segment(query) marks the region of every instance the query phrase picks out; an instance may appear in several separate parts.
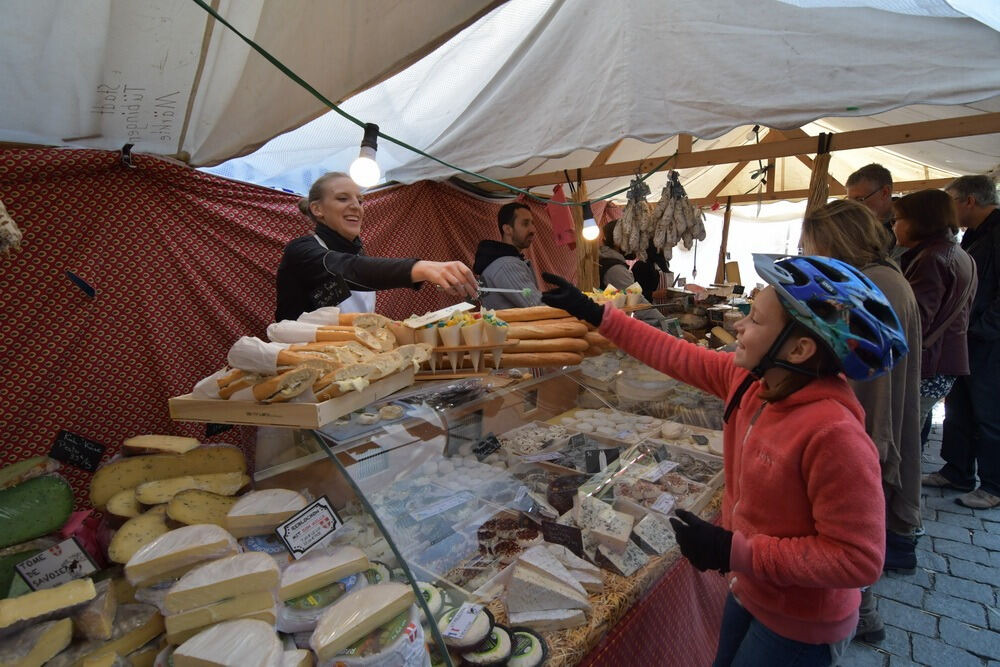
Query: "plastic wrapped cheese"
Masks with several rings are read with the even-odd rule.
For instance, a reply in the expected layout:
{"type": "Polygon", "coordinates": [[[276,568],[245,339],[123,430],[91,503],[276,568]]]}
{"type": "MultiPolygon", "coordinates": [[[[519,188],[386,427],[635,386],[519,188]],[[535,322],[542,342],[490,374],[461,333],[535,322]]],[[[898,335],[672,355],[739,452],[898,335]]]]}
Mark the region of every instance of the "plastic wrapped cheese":
{"type": "Polygon", "coordinates": [[[304,595],[341,579],[346,576],[369,569],[370,564],[364,552],[354,546],[344,546],[325,549],[320,552],[314,552],[295,562],[288,565],[281,574],[279,598],[284,601],[304,595]]]}
{"type": "Polygon", "coordinates": [[[68,618],[55,621],[50,621],[34,625],[21,632],[11,635],[0,640],[0,665],[7,667],[40,667],[68,646],[72,637],[72,623],[68,618]]]}
{"type": "Polygon", "coordinates": [[[263,591],[236,596],[211,604],[167,616],[165,620],[168,643],[182,643],[201,629],[225,621],[260,612],[273,612],[275,605],[275,599],[272,591],[263,591]]]}
{"type": "Polygon", "coordinates": [[[71,581],[56,587],[32,592],[16,598],[0,600],[0,634],[6,634],[20,630],[25,623],[32,623],[45,619],[51,614],[60,613],[82,603],[88,602],[96,597],[96,590],[91,579],[85,578],[71,581]]]}
{"type": "Polygon", "coordinates": [[[167,532],[139,549],[128,561],[125,566],[126,577],[134,585],[141,585],[173,572],[177,572],[202,561],[218,558],[238,552],[238,546],[234,537],[221,527],[208,524],[187,526],[167,532]]]}
{"type": "Polygon", "coordinates": [[[381,667],[387,665],[402,667],[424,667],[427,663],[427,650],[424,639],[425,635],[416,605],[411,605],[410,610],[405,610],[386,623],[378,627],[327,661],[320,661],[319,667],[381,667]]]}
{"type": "Polygon", "coordinates": [[[310,646],[321,661],[327,661],[377,628],[391,620],[412,605],[415,599],[412,588],[408,585],[390,582],[367,587],[344,596],[339,602],[328,609],[319,620],[310,640],[310,646]]]}
{"type": "Polygon", "coordinates": [[[188,640],[173,652],[172,659],[174,667],[281,667],[284,651],[280,640],[272,627],[263,621],[255,620],[236,620],[222,623],[211,627],[188,640]]]}
{"type": "Polygon", "coordinates": [[[165,608],[170,613],[175,613],[214,603],[238,595],[277,590],[281,575],[275,560],[265,553],[249,552],[227,557],[201,565],[187,573],[170,588],[165,600],[165,608]]]}
{"type": "Polygon", "coordinates": [[[310,591],[300,596],[279,603],[276,627],[280,632],[289,633],[313,632],[321,616],[332,606],[342,600],[344,596],[367,587],[369,583],[364,572],[358,572],[310,591]]]}
{"type": "Polygon", "coordinates": [[[240,498],[228,512],[225,521],[227,529],[236,537],[262,534],[270,532],[308,504],[306,497],[296,491],[285,489],[268,489],[248,493],[240,498]]]}
{"type": "Polygon", "coordinates": [[[45,664],[51,667],[68,667],[82,664],[84,659],[106,653],[116,653],[120,655],[126,655],[145,645],[164,630],[163,618],[155,607],[143,604],[125,604],[119,606],[110,640],[93,640],[73,645],[45,664]]]}

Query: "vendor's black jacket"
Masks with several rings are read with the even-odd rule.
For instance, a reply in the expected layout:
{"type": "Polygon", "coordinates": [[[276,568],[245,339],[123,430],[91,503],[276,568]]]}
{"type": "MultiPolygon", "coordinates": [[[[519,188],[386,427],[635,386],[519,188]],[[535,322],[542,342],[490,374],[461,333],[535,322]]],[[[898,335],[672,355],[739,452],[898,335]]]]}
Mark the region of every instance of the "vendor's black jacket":
{"type": "Polygon", "coordinates": [[[405,287],[420,287],[411,281],[412,268],[418,259],[390,258],[374,258],[365,255],[360,238],[349,240],[327,227],[317,224],[315,232],[327,244],[329,250],[322,247],[313,235],[297,238],[286,244],[277,273],[277,303],[275,321],[298,318],[301,314],[329,304],[312,303],[310,293],[329,279],[332,273],[341,275],[351,291],[369,291],[405,287]]]}

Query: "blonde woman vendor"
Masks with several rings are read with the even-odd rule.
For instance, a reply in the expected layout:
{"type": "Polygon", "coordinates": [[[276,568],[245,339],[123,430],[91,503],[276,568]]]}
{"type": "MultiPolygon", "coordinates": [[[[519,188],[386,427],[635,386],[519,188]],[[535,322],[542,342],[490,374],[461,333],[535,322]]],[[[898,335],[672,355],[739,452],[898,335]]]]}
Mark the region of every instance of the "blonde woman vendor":
{"type": "Polygon", "coordinates": [[[311,187],[308,196],[300,201],[299,209],[315,223],[315,233],[292,240],[286,245],[277,273],[277,304],[275,321],[298,318],[302,313],[326,306],[339,306],[342,312],[370,312],[374,310],[376,290],[408,287],[417,288],[422,281],[429,281],[460,297],[476,297],[477,286],[471,270],[460,261],[437,262],[406,258],[376,258],[365,255],[359,235],[364,215],[363,199],[360,188],[348,175],[340,172],[329,172],[317,179],[311,187]]]}

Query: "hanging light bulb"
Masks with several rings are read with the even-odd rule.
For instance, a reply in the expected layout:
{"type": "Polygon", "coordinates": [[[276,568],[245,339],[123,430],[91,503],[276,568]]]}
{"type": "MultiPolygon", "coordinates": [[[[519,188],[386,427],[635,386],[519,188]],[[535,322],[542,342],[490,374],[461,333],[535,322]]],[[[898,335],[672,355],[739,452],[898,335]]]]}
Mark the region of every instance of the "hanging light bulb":
{"type": "Polygon", "coordinates": [[[600,230],[595,220],[589,201],[584,203],[582,208],[583,222],[582,236],[585,240],[592,241],[598,238],[600,230]]]}
{"type": "Polygon", "coordinates": [[[381,175],[380,169],[375,159],[377,148],[378,126],[372,123],[366,123],[364,130],[364,137],[361,143],[359,157],[354,160],[349,169],[350,176],[358,185],[365,188],[374,186],[379,182],[381,175]]]}

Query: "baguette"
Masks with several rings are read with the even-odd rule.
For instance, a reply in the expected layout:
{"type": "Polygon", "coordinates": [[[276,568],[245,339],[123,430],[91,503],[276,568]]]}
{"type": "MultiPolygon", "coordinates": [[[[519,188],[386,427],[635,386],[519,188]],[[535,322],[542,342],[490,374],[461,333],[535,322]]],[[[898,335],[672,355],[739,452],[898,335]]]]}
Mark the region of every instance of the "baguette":
{"type": "Polygon", "coordinates": [[[316,340],[317,342],[360,341],[353,330],[348,331],[324,327],[316,330],[316,340]]]}
{"type": "Polygon", "coordinates": [[[500,319],[509,323],[568,317],[569,313],[566,311],[548,306],[533,306],[535,307],[504,309],[495,311],[495,316],[500,319]]]}
{"type": "Polygon", "coordinates": [[[237,392],[243,389],[254,386],[263,380],[267,377],[256,373],[251,373],[239,369],[235,369],[223,377],[218,379],[219,393],[220,398],[224,399],[228,399],[237,392]]]}
{"type": "Polygon", "coordinates": [[[587,326],[580,322],[571,322],[551,324],[537,324],[530,322],[509,324],[508,338],[515,338],[520,340],[571,337],[583,337],[587,332],[587,326]]]}
{"type": "Polygon", "coordinates": [[[604,350],[599,347],[593,346],[589,346],[583,353],[583,357],[592,357],[599,356],[604,353],[604,350]]]}
{"type": "Polygon", "coordinates": [[[375,313],[358,313],[352,314],[351,322],[354,326],[366,329],[384,329],[393,321],[382,315],[375,313]]]}
{"type": "Polygon", "coordinates": [[[584,339],[593,347],[596,347],[602,349],[612,349],[616,347],[615,344],[604,336],[596,332],[589,331],[584,335],[584,339]]]}
{"type": "Polygon", "coordinates": [[[344,366],[316,380],[313,385],[313,391],[318,401],[323,401],[338,397],[350,391],[359,391],[367,387],[373,377],[379,370],[375,365],[366,363],[359,363],[344,366]]]}
{"type": "Polygon", "coordinates": [[[530,353],[516,354],[504,353],[500,360],[500,368],[514,368],[560,366],[566,366],[580,364],[583,358],[581,354],[569,352],[542,352],[540,353],[530,353]]]}
{"type": "Polygon", "coordinates": [[[283,370],[289,370],[293,367],[307,367],[316,369],[319,374],[325,374],[331,372],[341,365],[339,361],[322,352],[310,351],[296,351],[282,350],[278,352],[277,361],[279,372],[283,370]]]}
{"type": "Polygon", "coordinates": [[[344,364],[357,363],[371,358],[375,353],[355,340],[350,341],[327,341],[295,345],[287,349],[291,351],[300,353],[305,352],[322,353],[344,364]]]}
{"type": "Polygon", "coordinates": [[[253,386],[253,396],[258,402],[269,403],[284,402],[302,393],[311,386],[316,379],[318,374],[316,369],[305,366],[301,366],[264,380],[253,386]]]}
{"type": "Polygon", "coordinates": [[[591,345],[583,338],[577,338],[570,337],[566,338],[533,339],[525,340],[521,340],[516,346],[509,348],[508,352],[517,354],[526,353],[553,352],[568,352],[581,353],[587,350],[591,345]]]}

